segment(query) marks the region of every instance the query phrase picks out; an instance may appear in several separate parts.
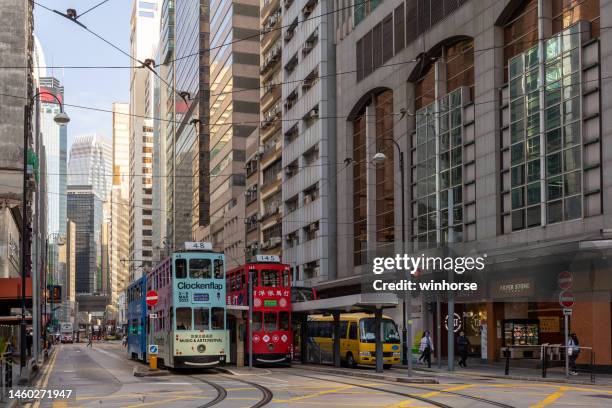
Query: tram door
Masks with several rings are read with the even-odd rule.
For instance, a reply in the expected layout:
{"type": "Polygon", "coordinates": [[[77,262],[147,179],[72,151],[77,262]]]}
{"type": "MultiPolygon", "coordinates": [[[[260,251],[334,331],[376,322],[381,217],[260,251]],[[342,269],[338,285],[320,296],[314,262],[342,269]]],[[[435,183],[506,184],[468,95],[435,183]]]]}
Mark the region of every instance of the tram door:
{"type": "Polygon", "coordinates": [[[235,316],[229,313],[225,316],[227,316],[227,327],[229,331],[230,345],[230,363],[235,364],[237,363],[237,321],[235,316]]]}

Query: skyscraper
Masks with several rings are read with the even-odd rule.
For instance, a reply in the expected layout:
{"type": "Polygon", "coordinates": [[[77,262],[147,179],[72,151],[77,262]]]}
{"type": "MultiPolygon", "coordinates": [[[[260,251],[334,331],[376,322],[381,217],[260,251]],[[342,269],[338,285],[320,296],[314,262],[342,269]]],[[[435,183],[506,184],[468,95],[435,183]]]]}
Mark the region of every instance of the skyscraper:
{"type": "MultiPolygon", "coordinates": [[[[131,176],[129,180],[129,255],[130,281],[139,278],[144,271],[151,267],[153,259],[152,231],[153,219],[152,215],[153,193],[152,167],[153,161],[153,136],[154,126],[152,118],[154,114],[154,85],[155,77],[149,69],[141,69],[134,61],[131,70],[130,97],[130,139],[129,143],[130,155],[129,172],[131,176]]],[[[153,60],[159,37],[160,14],[159,9],[159,0],[134,2],[131,20],[131,56],[139,61],[153,60]]]]}
{"type": "Polygon", "coordinates": [[[66,204],[67,166],[67,125],[55,123],[54,118],[60,111],[60,107],[55,98],[49,94],[56,95],[63,103],[64,89],[59,80],[53,77],[41,77],[39,83],[39,87],[41,107],[40,116],[41,131],[46,153],[47,204],[47,229],[49,234],[56,233],[66,235],[66,204]]]}
{"type": "Polygon", "coordinates": [[[244,263],[245,232],[244,213],[246,174],[244,164],[246,160],[246,140],[256,127],[259,120],[259,0],[235,0],[231,1],[212,0],[210,6],[211,13],[210,20],[210,117],[210,162],[208,173],[210,180],[210,221],[208,225],[194,229],[194,238],[212,242],[214,248],[226,254],[230,267],[237,266],[244,263]],[[239,88],[241,92],[231,92],[239,88]]]}
{"type": "Polygon", "coordinates": [[[110,281],[111,285],[110,298],[111,305],[118,305],[118,295],[127,287],[129,271],[128,264],[125,260],[129,259],[129,178],[129,142],[130,138],[129,127],[129,103],[113,103],[113,137],[112,144],[113,178],[110,205],[111,209],[110,240],[110,268],[111,272],[110,281]]]}
{"type": "Polygon", "coordinates": [[[112,182],[112,154],[111,147],[107,140],[96,134],[82,135],[76,137],[70,149],[68,165],[68,185],[91,186],[92,191],[103,201],[110,199],[110,194],[112,182]]]}

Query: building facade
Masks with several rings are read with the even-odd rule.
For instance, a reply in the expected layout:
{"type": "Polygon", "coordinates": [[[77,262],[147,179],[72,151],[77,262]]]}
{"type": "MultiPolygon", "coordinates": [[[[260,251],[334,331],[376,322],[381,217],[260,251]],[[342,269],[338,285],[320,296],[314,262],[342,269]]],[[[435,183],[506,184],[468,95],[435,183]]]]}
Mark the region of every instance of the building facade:
{"type": "Polygon", "coordinates": [[[110,200],[113,170],[112,165],[112,149],[110,143],[102,136],[95,134],[90,135],[82,135],[75,137],[70,149],[68,163],[68,185],[90,185],[95,194],[103,201],[110,200]]]}
{"type": "MultiPolygon", "coordinates": [[[[442,352],[446,353],[448,329],[436,321],[436,300],[443,320],[452,304],[456,330],[465,330],[478,356],[490,361],[501,358],[501,348],[510,347],[513,356],[522,357],[526,350],[537,354],[541,343],[563,343],[563,314],[559,299],[574,298],[570,329],[578,334],[581,346],[594,348],[596,365],[612,365],[611,290],[607,258],[612,190],[604,175],[612,157],[603,142],[611,124],[604,113],[612,106],[605,79],[611,46],[606,10],[610,2],[603,0],[577,2],[535,1],[462,1],[452,2],[387,0],[370,4],[365,13],[355,5],[353,12],[337,14],[337,163],[349,158],[353,165],[337,173],[337,199],[347,207],[338,209],[338,259],[351,261],[338,263],[335,279],[317,285],[321,293],[349,293],[362,290],[361,281],[371,274],[372,257],[405,252],[409,254],[487,254],[484,272],[456,278],[478,282],[478,292],[441,296],[426,292],[408,297],[415,337],[424,330],[441,326],[442,352]],[[405,156],[405,192],[400,189],[399,151],[405,156]],[[568,273],[574,285],[569,289],[559,279],[568,273]],[[379,164],[371,162],[376,153],[384,153],[386,160],[379,164]],[[406,224],[401,226],[401,202],[405,202],[406,224]],[[406,242],[402,242],[402,226],[406,235],[406,242]]],[[[440,279],[444,274],[432,269],[413,279],[440,279]]],[[[402,324],[403,307],[391,313],[402,324]]],[[[578,362],[588,363],[586,352],[578,362]]]]}
{"type": "MultiPolygon", "coordinates": [[[[336,194],[336,142],[336,92],[334,30],[334,3],[327,0],[295,0],[282,7],[283,34],[282,61],[283,78],[282,93],[282,151],[282,162],[275,164],[283,169],[282,212],[283,261],[293,265],[295,279],[306,285],[333,278],[335,274],[336,194]]],[[[262,228],[263,237],[277,237],[278,232],[262,228]]],[[[264,184],[267,176],[275,171],[264,171],[264,184]]]]}
{"type": "MultiPolygon", "coordinates": [[[[138,278],[153,265],[153,221],[152,217],[153,191],[152,169],[153,165],[153,153],[154,77],[154,73],[148,69],[142,69],[136,62],[132,61],[130,89],[130,135],[129,148],[130,154],[129,177],[129,221],[129,273],[130,281],[138,278]]],[[[153,61],[157,45],[160,20],[160,9],[159,1],[134,1],[131,20],[131,56],[140,62],[153,61]]]]}
{"type": "Polygon", "coordinates": [[[110,232],[110,268],[111,272],[110,281],[111,291],[110,289],[111,304],[115,306],[118,302],[118,296],[127,287],[129,275],[129,265],[128,260],[130,255],[129,248],[129,195],[130,176],[129,143],[130,139],[129,126],[129,103],[113,103],[113,134],[112,147],[113,175],[110,205],[111,209],[110,232]]]}
{"type": "Polygon", "coordinates": [[[206,227],[195,229],[194,238],[212,242],[214,248],[226,253],[230,268],[244,263],[245,231],[244,223],[246,140],[256,127],[259,120],[259,36],[259,2],[252,0],[211,1],[210,34],[211,51],[210,56],[210,167],[208,171],[210,182],[210,223],[206,227]]]}

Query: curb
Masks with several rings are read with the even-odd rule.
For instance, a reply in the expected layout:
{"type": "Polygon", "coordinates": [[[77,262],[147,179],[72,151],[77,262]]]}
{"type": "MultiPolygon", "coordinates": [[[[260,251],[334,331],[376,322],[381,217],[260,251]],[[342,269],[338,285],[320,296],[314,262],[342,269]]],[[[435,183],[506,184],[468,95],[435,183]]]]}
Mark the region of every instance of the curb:
{"type": "Polygon", "coordinates": [[[140,371],[138,366],[134,366],[133,371],[133,375],[136,377],[157,377],[166,376],[170,375],[170,372],[166,370],[159,370],[161,369],[153,370],[147,369],[147,371],[140,371]]]}
{"type": "Polygon", "coordinates": [[[554,378],[548,378],[513,375],[502,375],[476,372],[472,373],[462,372],[458,373],[455,371],[451,373],[442,373],[437,371],[421,368],[417,370],[433,374],[444,375],[458,375],[464,377],[479,377],[501,379],[506,379],[519,381],[542,382],[585,385],[592,385],[597,383],[597,381],[593,382],[586,380],[570,380],[563,378],[556,379],[554,378]]]}
{"type": "Polygon", "coordinates": [[[425,384],[437,384],[440,382],[436,379],[430,378],[417,378],[399,377],[383,374],[378,374],[355,371],[348,371],[330,368],[306,366],[301,366],[302,369],[325,373],[334,374],[371,379],[385,380],[385,381],[402,383],[425,384]]]}

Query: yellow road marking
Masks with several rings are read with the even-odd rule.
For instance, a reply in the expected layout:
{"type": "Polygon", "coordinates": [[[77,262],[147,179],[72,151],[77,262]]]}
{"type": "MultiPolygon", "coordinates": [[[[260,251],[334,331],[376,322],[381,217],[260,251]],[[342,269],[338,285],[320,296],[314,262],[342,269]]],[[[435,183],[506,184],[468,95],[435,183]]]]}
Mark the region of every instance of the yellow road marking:
{"type": "Polygon", "coordinates": [[[153,394],[177,394],[190,395],[195,394],[202,395],[200,391],[161,391],[159,392],[135,393],[123,394],[114,394],[98,396],[84,396],[75,398],[78,400],[95,400],[123,398],[125,397],[138,399],[143,396],[147,396],[153,394]]]}
{"type": "Polygon", "coordinates": [[[532,408],[543,408],[551,404],[561,397],[562,397],[565,392],[568,388],[563,386],[558,388],[558,390],[536,404],[529,407],[532,408]]]}
{"type": "Polygon", "coordinates": [[[56,408],[63,408],[68,407],[68,403],[65,401],[55,401],[52,403],[52,407],[56,408]]]}
{"type": "Polygon", "coordinates": [[[283,403],[287,403],[299,401],[306,399],[315,398],[321,396],[339,392],[353,388],[357,387],[353,385],[347,385],[340,387],[326,390],[310,394],[299,396],[284,400],[275,400],[272,402],[283,403]]]}
{"type": "Polygon", "coordinates": [[[188,396],[180,396],[178,397],[174,397],[169,399],[157,401],[148,402],[144,402],[133,405],[128,405],[124,407],[126,408],[135,408],[140,407],[157,405],[175,401],[185,400],[202,399],[206,398],[208,397],[188,396]]]}
{"type": "MultiPolygon", "coordinates": [[[[37,384],[36,388],[42,389],[46,389],[49,379],[51,373],[55,364],[57,357],[61,349],[59,345],[51,358],[40,380],[40,385],[37,384]]],[[[41,401],[37,399],[32,406],[34,408],[40,407],[41,401]]]]}
{"type": "Polygon", "coordinates": [[[476,385],[474,384],[463,384],[465,385],[461,385],[448,388],[419,395],[426,398],[430,397],[437,396],[446,392],[452,392],[461,390],[473,387],[476,385]]]}

